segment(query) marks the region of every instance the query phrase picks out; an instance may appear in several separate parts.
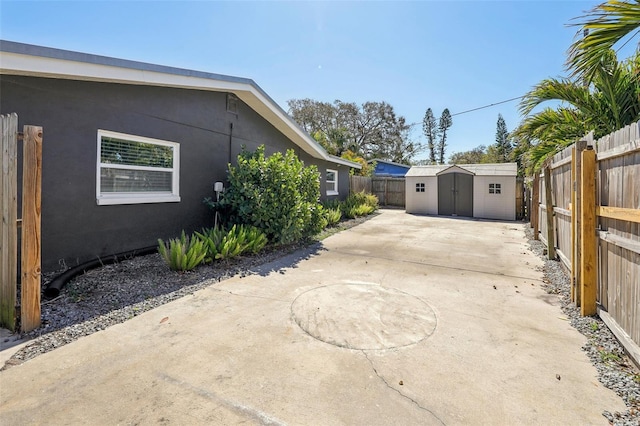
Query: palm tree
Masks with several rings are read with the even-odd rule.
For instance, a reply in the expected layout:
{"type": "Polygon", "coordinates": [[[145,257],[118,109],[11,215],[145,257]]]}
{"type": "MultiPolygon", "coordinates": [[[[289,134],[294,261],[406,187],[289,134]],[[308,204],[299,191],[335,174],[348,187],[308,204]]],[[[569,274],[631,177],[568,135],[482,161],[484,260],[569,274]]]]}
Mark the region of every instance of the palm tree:
{"type": "Polygon", "coordinates": [[[568,54],[567,67],[572,73],[572,78],[581,78],[588,83],[593,79],[601,61],[616,44],[629,35],[628,42],[640,32],[640,0],[623,1],[615,0],[610,0],[596,7],[584,16],[578,19],[583,20],[573,25],[582,28],[583,37],[575,41],[570,47],[568,54]]]}
{"type": "Polygon", "coordinates": [[[640,69],[640,53],[624,62],[618,62],[613,51],[609,50],[600,60],[599,65],[593,72],[593,77],[589,86],[574,78],[548,79],[542,81],[524,96],[520,104],[520,113],[526,117],[520,126],[515,130],[515,134],[519,137],[532,142],[533,147],[529,155],[529,160],[538,166],[544,159],[583,136],[589,131],[593,131],[596,138],[600,137],[619,129],[640,119],[640,81],[638,77],[640,69]],[[530,115],[535,108],[548,101],[558,101],[562,104],[555,109],[546,108],[539,112],[530,115]]]}

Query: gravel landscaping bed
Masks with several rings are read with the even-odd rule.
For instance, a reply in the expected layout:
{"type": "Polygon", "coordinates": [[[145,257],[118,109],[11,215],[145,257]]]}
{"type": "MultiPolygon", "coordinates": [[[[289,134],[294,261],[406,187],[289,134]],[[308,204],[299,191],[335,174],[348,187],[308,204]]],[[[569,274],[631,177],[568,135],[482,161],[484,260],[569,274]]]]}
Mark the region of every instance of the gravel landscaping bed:
{"type": "Polygon", "coordinates": [[[640,372],[626,354],[622,346],[606,325],[598,316],[588,317],[581,317],[579,310],[571,301],[570,294],[570,278],[560,261],[548,260],[546,254],[546,247],[541,241],[533,239],[533,230],[525,223],[525,231],[529,240],[529,244],[531,251],[544,259],[543,275],[544,289],[551,294],[557,294],[561,302],[562,310],[569,320],[572,326],[588,338],[588,342],[582,347],[598,372],[598,378],[601,383],[621,397],[627,406],[627,410],[623,412],[614,412],[604,411],[603,416],[612,424],[618,426],[640,426],[640,372]]]}

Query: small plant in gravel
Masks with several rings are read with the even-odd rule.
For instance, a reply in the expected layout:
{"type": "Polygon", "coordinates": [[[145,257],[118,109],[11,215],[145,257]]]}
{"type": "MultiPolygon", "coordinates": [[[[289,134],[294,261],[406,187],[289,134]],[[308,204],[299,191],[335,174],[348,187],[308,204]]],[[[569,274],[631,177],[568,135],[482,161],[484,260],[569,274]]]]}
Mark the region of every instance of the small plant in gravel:
{"type": "Polygon", "coordinates": [[[205,258],[205,262],[211,262],[215,260],[221,260],[233,258],[245,252],[257,253],[264,248],[268,241],[266,234],[254,226],[234,225],[228,231],[219,227],[204,229],[200,232],[195,232],[195,236],[202,241],[207,250],[207,254],[205,258]]]}
{"type": "Polygon", "coordinates": [[[599,330],[599,324],[595,321],[590,324],[590,326],[591,330],[595,332],[599,330]]]}
{"type": "Polygon", "coordinates": [[[327,221],[327,226],[333,226],[340,222],[340,221],[342,217],[342,213],[340,209],[338,208],[325,208],[325,217],[327,221]]]}
{"type": "Polygon", "coordinates": [[[601,360],[605,362],[620,362],[621,360],[620,356],[613,352],[610,352],[605,350],[601,350],[599,351],[601,359],[601,360]]]}
{"type": "Polygon", "coordinates": [[[374,195],[363,192],[350,194],[345,201],[341,203],[341,208],[344,215],[348,218],[352,218],[366,216],[378,209],[378,198],[374,195]]]}
{"type": "Polygon", "coordinates": [[[162,239],[158,239],[158,251],[165,262],[172,270],[181,271],[185,271],[192,270],[203,261],[207,254],[207,249],[204,244],[200,239],[186,236],[183,230],[180,238],[170,239],[166,244],[162,239]]]}

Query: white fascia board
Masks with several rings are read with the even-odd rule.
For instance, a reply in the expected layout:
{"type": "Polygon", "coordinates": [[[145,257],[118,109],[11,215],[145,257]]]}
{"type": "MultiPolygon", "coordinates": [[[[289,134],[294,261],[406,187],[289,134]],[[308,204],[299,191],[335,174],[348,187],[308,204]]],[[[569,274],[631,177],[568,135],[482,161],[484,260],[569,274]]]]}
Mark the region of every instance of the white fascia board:
{"type": "Polygon", "coordinates": [[[196,76],[182,75],[84,62],[7,52],[0,52],[0,74],[9,74],[114,83],[171,87],[233,93],[262,116],[312,157],[360,169],[359,164],[332,157],[314,140],[301,129],[270,99],[255,86],[249,83],[228,81],[196,76]]]}
{"type": "Polygon", "coordinates": [[[335,156],[328,154],[327,156],[327,160],[337,164],[343,165],[357,169],[361,169],[362,165],[359,163],[354,162],[335,156]]]}

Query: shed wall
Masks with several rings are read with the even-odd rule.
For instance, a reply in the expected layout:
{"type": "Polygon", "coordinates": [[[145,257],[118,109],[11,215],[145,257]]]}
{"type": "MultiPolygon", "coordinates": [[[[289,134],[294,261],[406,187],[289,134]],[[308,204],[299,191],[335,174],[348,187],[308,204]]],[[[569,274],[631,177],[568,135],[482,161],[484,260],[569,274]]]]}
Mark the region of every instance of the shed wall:
{"type": "Polygon", "coordinates": [[[438,201],[437,178],[436,176],[431,176],[419,177],[414,176],[405,178],[406,184],[406,206],[405,208],[407,213],[426,214],[438,215],[438,201]],[[416,192],[416,183],[425,183],[425,192],[416,192]]]}
{"type": "Polygon", "coordinates": [[[516,176],[474,176],[474,187],[473,216],[479,218],[506,220],[515,220],[516,200],[516,176]],[[501,194],[489,194],[489,185],[492,183],[501,185],[501,194]]]}

